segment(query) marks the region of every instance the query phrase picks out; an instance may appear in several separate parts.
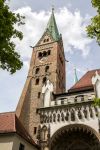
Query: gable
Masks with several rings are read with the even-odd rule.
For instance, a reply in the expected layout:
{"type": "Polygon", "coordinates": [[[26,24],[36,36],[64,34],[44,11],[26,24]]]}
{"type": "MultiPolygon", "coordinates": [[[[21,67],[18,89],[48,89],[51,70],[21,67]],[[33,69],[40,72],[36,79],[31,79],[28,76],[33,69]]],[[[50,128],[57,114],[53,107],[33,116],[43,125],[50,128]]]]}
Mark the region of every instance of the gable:
{"type": "Polygon", "coordinates": [[[54,40],[50,34],[49,31],[46,31],[41,38],[36,45],[36,46],[41,45],[47,44],[53,42],[54,42],[54,40]]]}
{"type": "Polygon", "coordinates": [[[95,74],[96,71],[97,71],[99,75],[100,73],[100,69],[96,69],[96,70],[92,70],[87,72],[74,86],[69,89],[69,91],[77,91],[85,89],[93,89],[92,78],[95,74]]]}

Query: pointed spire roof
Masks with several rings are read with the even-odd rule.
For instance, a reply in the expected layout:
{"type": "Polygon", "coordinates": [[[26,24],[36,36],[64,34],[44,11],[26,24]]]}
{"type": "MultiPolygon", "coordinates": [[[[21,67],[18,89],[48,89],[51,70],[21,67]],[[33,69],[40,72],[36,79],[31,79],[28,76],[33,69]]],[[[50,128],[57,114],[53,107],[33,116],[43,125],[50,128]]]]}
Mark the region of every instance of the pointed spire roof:
{"type": "Polygon", "coordinates": [[[54,14],[54,8],[52,8],[52,13],[50,17],[49,21],[47,25],[46,31],[49,31],[51,35],[55,41],[58,41],[60,38],[59,32],[57,26],[54,14]]]}
{"type": "Polygon", "coordinates": [[[76,73],[76,68],[74,68],[74,82],[77,83],[78,82],[77,71],[76,73]]]}

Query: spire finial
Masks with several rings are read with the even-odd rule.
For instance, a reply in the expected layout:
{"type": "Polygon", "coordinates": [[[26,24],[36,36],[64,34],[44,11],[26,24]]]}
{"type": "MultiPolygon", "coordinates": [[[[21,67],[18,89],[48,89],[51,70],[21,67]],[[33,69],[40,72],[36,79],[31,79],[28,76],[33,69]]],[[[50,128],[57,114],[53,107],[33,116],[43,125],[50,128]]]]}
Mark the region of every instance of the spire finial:
{"type": "Polygon", "coordinates": [[[54,13],[54,9],[55,11],[54,6],[54,5],[52,5],[52,13],[54,13]]]}

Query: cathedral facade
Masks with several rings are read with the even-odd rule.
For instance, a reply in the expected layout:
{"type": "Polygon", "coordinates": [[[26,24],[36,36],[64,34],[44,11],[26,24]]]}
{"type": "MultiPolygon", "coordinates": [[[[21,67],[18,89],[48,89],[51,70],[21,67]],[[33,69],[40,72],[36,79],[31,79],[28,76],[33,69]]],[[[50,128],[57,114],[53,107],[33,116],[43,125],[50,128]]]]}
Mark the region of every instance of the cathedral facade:
{"type": "Polygon", "coordinates": [[[65,59],[63,43],[62,37],[58,30],[54,14],[54,10],[53,9],[51,15],[45,31],[43,35],[38,42],[33,48],[32,56],[29,70],[25,85],[16,110],[16,114],[17,116],[33,139],[39,144],[41,150],[100,150],[100,108],[94,105],[93,99],[96,97],[100,98],[100,70],[95,70],[89,71],[71,88],[66,92],[66,84],[65,59]]]}

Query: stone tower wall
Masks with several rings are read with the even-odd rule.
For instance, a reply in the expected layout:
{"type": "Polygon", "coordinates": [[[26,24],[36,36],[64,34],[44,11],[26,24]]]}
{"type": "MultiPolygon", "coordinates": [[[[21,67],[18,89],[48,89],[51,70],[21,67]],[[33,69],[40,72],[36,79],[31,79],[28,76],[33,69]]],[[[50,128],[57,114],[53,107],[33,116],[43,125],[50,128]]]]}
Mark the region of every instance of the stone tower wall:
{"type": "Polygon", "coordinates": [[[51,81],[53,83],[54,87],[54,92],[57,93],[61,93],[65,91],[65,86],[63,86],[65,83],[65,63],[63,49],[60,42],[53,42],[49,41],[51,42],[41,45],[37,45],[37,46],[33,48],[33,51],[30,66],[28,75],[25,86],[23,90],[22,95],[20,99],[19,103],[16,110],[16,113],[19,118],[32,137],[35,139],[37,138],[37,129],[40,123],[40,119],[38,114],[37,113],[37,108],[43,107],[42,95],[41,92],[43,84],[43,78],[45,78],[45,77],[51,81]],[[49,49],[50,50],[50,54],[48,56],[44,57],[41,60],[39,57],[39,52],[44,53],[44,51],[48,53],[49,49]],[[46,66],[49,66],[49,68],[47,72],[45,70],[46,66]],[[39,79],[39,82],[36,86],[36,80],[39,79]],[[39,72],[37,73],[36,74],[36,69],[39,68],[39,72]],[[62,59],[63,63],[63,65],[62,66],[61,60],[58,59],[62,59]]]}

